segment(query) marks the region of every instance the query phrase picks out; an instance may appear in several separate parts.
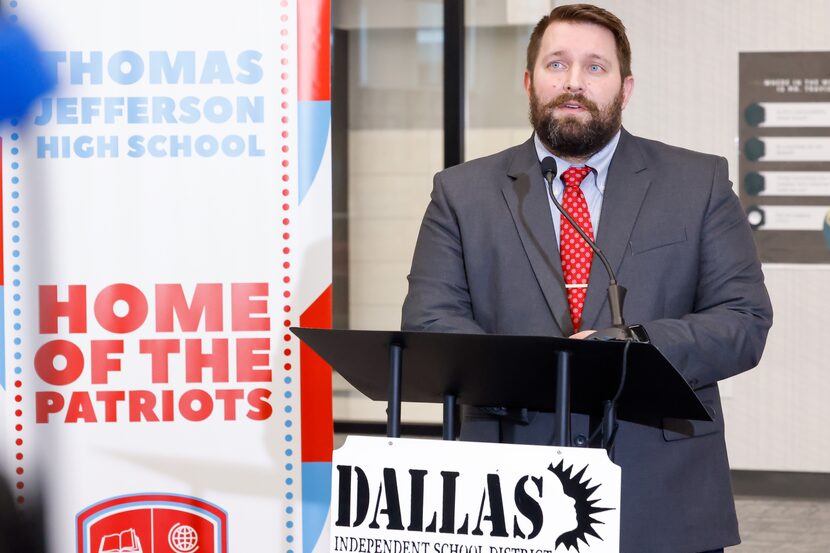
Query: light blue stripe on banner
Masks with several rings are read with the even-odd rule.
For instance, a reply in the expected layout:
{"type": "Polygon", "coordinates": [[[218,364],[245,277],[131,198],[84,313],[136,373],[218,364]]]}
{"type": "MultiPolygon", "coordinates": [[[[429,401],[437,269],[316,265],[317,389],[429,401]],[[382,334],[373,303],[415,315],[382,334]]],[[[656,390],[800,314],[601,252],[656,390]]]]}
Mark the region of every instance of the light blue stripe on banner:
{"type": "Polygon", "coordinates": [[[328,462],[302,462],[302,523],[303,553],[311,553],[314,549],[321,534],[328,515],[331,498],[332,464],[328,462]]]}
{"type": "Polygon", "coordinates": [[[4,286],[0,286],[0,387],[5,388],[6,373],[5,358],[5,305],[4,286]]]}
{"type": "Polygon", "coordinates": [[[298,106],[299,138],[299,161],[298,172],[299,190],[298,195],[300,204],[313,183],[319,169],[325,150],[329,133],[331,110],[329,101],[299,101],[298,106]]]}

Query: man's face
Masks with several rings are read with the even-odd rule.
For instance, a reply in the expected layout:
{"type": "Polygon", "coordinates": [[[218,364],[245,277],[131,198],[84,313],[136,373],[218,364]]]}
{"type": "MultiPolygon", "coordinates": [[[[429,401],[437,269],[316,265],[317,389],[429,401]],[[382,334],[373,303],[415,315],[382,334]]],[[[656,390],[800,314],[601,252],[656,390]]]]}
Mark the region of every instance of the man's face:
{"type": "Polygon", "coordinates": [[[543,144],[554,153],[565,158],[587,158],[605,145],[620,128],[622,111],[628,103],[634,84],[633,76],[622,79],[614,36],[608,29],[595,24],[558,21],[550,25],[543,35],[533,72],[525,72],[524,84],[530,103],[531,121],[543,144]]]}

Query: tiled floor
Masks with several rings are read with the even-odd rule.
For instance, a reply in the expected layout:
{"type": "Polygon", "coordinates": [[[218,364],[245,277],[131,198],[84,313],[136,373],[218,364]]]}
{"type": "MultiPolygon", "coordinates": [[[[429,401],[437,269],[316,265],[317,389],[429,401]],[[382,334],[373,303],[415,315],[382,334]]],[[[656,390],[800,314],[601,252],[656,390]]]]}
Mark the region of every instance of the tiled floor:
{"type": "Polygon", "coordinates": [[[727,553],[830,553],[830,497],[826,501],[812,500],[795,500],[775,498],[739,497],[736,501],[742,539],[742,545],[727,549],[727,553]]]}

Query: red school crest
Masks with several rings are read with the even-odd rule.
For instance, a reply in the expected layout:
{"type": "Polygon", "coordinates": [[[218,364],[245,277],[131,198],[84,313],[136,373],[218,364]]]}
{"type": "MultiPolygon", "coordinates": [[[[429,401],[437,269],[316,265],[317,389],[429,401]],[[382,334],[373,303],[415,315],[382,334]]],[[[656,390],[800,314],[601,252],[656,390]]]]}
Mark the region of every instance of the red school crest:
{"type": "Polygon", "coordinates": [[[227,513],[215,505],[193,497],[165,494],[140,494],[112,498],[90,506],[77,515],[77,553],[227,553],[227,513]]]}

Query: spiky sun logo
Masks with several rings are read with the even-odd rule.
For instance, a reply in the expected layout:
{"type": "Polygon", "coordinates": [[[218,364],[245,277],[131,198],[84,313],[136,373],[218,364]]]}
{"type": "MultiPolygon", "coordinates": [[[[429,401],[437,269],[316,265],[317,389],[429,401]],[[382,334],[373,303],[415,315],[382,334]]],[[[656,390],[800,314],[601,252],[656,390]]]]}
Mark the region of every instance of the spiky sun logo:
{"type": "Polygon", "coordinates": [[[613,509],[609,508],[596,507],[595,505],[600,499],[590,499],[593,494],[601,485],[589,487],[591,480],[581,481],[588,466],[586,466],[572,477],[573,465],[565,468],[563,459],[555,468],[551,462],[548,468],[559,480],[562,485],[564,493],[575,501],[577,527],[573,530],[560,534],[555,543],[555,547],[563,544],[568,552],[572,548],[579,552],[579,540],[588,546],[586,535],[590,535],[604,541],[602,537],[594,530],[593,525],[604,523],[592,517],[593,515],[613,509]]]}

